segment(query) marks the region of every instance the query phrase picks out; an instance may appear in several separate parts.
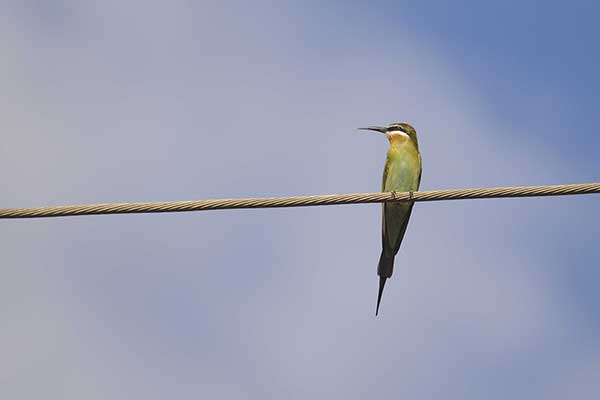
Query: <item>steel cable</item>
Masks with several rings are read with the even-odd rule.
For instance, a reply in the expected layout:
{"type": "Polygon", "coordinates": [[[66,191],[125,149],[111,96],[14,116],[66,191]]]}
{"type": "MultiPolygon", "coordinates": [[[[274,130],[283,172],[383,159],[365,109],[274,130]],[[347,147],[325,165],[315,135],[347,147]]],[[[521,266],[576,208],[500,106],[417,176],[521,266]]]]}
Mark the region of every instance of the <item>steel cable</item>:
{"type": "Polygon", "coordinates": [[[396,201],[407,202],[499,198],[572,195],[600,193],[600,183],[580,184],[486,188],[439,190],[416,192],[385,192],[283,197],[226,199],[184,201],[100,204],[89,205],[59,206],[32,208],[0,208],[0,219],[33,218],[114,214],[177,212],[211,210],[256,208],[269,208],[315,206],[368,203],[392,202],[396,201]]]}

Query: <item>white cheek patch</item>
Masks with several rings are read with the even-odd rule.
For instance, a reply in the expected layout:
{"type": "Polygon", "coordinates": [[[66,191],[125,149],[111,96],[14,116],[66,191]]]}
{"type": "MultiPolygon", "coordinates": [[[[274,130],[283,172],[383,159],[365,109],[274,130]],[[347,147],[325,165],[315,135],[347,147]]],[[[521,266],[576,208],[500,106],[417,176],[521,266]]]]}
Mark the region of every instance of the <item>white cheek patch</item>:
{"type": "Polygon", "coordinates": [[[402,137],[409,138],[409,135],[402,131],[399,130],[395,131],[390,131],[386,133],[391,137],[402,137]]]}

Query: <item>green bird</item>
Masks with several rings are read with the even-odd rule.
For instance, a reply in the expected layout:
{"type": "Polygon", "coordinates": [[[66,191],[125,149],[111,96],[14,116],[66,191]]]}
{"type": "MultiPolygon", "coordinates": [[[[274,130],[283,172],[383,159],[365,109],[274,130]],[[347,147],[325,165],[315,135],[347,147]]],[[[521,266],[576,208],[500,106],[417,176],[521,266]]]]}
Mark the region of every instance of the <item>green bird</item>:
{"type": "MultiPolygon", "coordinates": [[[[419,190],[422,169],[421,156],[419,151],[416,131],[411,125],[404,123],[394,123],[384,127],[375,126],[359,129],[376,131],[386,135],[390,143],[384,168],[382,187],[382,192],[410,192],[419,190]]],[[[395,256],[399,249],[407,228],[414,202],[392,202],[382,204],[382,250],[377,271],[380,278],[376,312],[377,316],[386,280],[392,276],[395,256]]]]}

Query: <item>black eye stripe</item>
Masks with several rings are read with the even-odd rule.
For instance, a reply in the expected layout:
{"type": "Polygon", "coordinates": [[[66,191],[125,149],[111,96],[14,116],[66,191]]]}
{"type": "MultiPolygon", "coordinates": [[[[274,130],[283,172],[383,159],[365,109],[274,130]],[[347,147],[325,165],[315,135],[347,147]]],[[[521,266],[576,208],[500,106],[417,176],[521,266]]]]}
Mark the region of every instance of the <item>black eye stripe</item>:
{"type": "Polygon", "coordinates": [[[388,130],[393,131],[401,131],[405,133],[406,133],[402,127],[398,126],[390,126],[388,129],[388,130]]]}

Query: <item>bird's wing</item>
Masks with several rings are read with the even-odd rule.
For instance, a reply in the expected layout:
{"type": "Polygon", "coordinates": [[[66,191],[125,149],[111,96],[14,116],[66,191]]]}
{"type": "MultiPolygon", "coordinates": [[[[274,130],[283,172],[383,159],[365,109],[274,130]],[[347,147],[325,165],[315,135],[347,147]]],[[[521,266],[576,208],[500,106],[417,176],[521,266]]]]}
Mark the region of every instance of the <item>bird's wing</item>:
{"type": "Polygon", "coordinates": [[[417,183],[417,188],[416,190],[418,191],[420,187],[421,178],[422,174],[422,160],[421,155],[422,154],[418,153],[419,167],[419,173],[417,183]]]}
{"type": "Polygon", "coordinates": [[[407,228],[413,206],[413,203],[407,204],[391,204],[383,203],[382,222],[382,245],[387,254],[390,254],[390,249],[392,254],[396,254],[399,249],[407,228]],[[399,225],[396,229],[390,226],[392,222],[399,225]]]}
{"type": "MultiPolygon", "coordinates": [[[[396,254],[399,249],[407,228],[414,203],[383,203],[382,208],[382,245],[387,254],[396,254]]],[[[384,169],[382,185],[382,191],[386,191],[386,184],[392,163],[387,161],[384,169]]],[[[416,190],[419,189],[422,171],[419,167],[419,174],[417,180],[416,190]]],[[[421,157],[419,153],[419,166],[421,163],[421,157]]]]}

